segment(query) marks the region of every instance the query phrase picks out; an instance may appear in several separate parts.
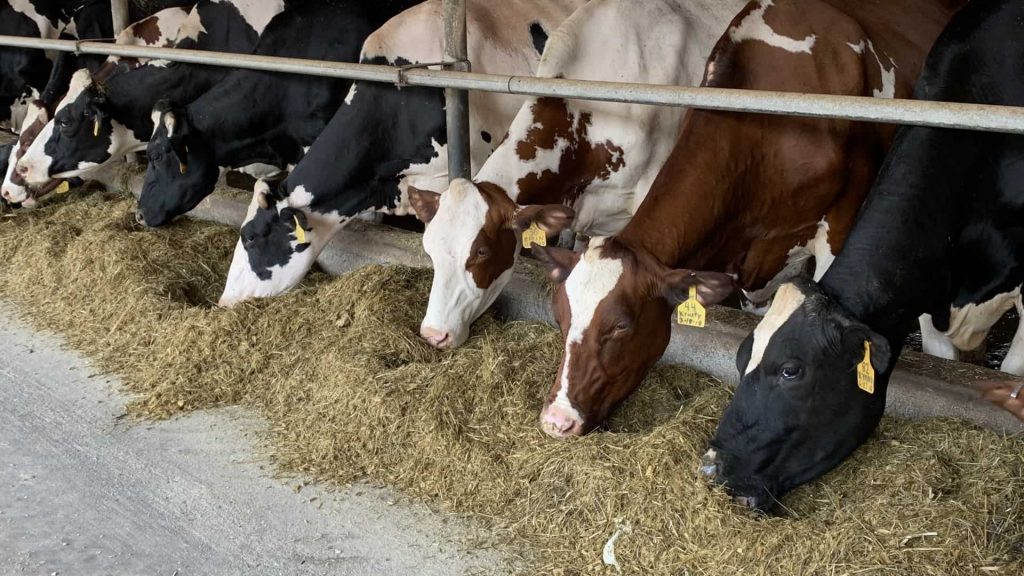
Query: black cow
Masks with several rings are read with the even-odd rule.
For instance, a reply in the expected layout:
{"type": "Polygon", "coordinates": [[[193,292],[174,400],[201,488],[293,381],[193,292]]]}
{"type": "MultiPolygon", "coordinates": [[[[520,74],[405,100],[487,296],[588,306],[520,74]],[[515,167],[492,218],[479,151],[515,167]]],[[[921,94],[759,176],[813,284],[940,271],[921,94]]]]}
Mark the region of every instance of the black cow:
{"type": "MultiPolygon", "coordinates": [[[[907,126],[901,129],[846,245],[819,284],[803,279],[783,286],[764,319],[739,349],[737,364],[743,378],[703,460],[702,470],[729,488],[743,503],[765,510],[790,489],[820,476],[839,464],[873,433],[883,413],[888,381],[906,339],[921,314],[930,312],[939,330],[947,330],[953,316],[971,311],[967,303],[984,303],[1018,289],[1024,280],[1024,136],[907,126]]],[[[1016,0],[974,0],[955,16],[934,46],[914,95],[917,99],[1024,106],[1024,4],[1016,0]]]]}
{"type": "MultiPolygon", "coordinates": [[[[221,305],[230,305],[248,298],[273,296],[292,288],[302,279],[327,241],[352,217],[368,209],[399,215],[413,215],[407,196],[407,185],[437,192],[447,187],[446,128],[442,90],[411,87],[399,89],[385,85],[356,81],[344,103],[294,171],[272,190],[260,182],[247,221],[243,226],[221,305]]],[[[584,2],[580,0],[523,0],[514,4],[476,0],[467,3],[470,37],[470,58],[476,71],[516,74],[533,74],[540,59],[534,43],[535,30],[553,30],[584,2]]],[[[429,0],[396,16],[366,40],[361,61],[368,64],[391,65],[441,61],[442,34],[439,0],[429,0]]],[[[523,101],[518,98],[488,94],[474,94],[470,102],[473,163],[478,167],[498,143],[490,135],[503,134],[523,101]]]]}
{"type": "MultiPolygon", "coordinates": [[[[18,163],[16,173],[30,185],[41,185],[54,178],[66,178],[85,175],[112,160],[143,148],[153,132],[152,110],[158,100],[168,98],[182,102],[189,102],[209,89],[229,73],[228,68],[169,63],[162,61],[73,84],[72,89],[61,103],[52,120],[18,163]]],[[[274,1],[261,3],[200,0],[181,29],[176,47],[180,48],[245,53],[252,52],[265,25],[284,8],[282,3],[274,1]]]]}
{"type": "MultiPolygon", "coordinates": [[[[192,209],[213,190],[222,168],[237,168],[258,162],[283,169],[298,162],[335,113],[351,86],[350,80],[314,77],[238,69],[201,97],[184,108],[163,102],[157,109],[160,119],[148,146],[149,164],[139,203],[139,221],[152,226],[160,226],[192,209]]],[[[255,54],[333,61],[356,62],[366,38],[389,18],[421,0],[403,0],[379,5],[357,0],[335,0],[290,8],[267,27],[255,50],[255,54]]]]}

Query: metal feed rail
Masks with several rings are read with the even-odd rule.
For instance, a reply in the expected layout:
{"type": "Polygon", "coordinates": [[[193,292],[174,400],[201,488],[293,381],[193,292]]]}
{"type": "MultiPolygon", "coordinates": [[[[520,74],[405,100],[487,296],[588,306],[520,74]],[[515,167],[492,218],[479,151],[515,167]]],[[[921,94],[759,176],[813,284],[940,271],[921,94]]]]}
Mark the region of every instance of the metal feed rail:
{"type": "Polygon", "coordinates": [[[41,39],[0,35],[0,46],[41,49],[105,55],[159,59],[188,63],[389,83],[399,86],[418,86],[515,94],[655,105],[680,106],[718,110],[905,124],[984,131],[1024,134],[1024,107],[1001,106],[860,97],[730,89],[686,87],[527,77],[417,68],[406,68],[242,54],[134,46],[124,46],[101,42],[41,39]]]}

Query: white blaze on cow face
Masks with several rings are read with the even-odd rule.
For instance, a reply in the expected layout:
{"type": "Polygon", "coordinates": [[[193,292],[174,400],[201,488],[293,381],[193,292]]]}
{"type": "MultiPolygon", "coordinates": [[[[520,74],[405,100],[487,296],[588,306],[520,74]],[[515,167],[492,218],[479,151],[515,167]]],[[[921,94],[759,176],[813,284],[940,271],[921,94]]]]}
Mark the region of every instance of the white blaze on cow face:
{"type": "Polygon", "coordinates": [[[423,238],[423,247],[433,262],[434,274],[427,310],[421,325],[421,332],[434,346],[457,347],[464,343],[468,336],[472,322],[479,318],[494,301],[512,277],[512,267],[508,268],[486,289],[478,286],[473,274],[467,267],[477,237],[485,228],[489,205],[475,184],[467,180],[457,179],[446,193],[442,194],[437,212],[426,228],[423,238]]]}
{"type": "Polygon", "coordinates": [[[767,23],[764,18],[766,10],[774,4],[773,0],[761,0],[759,7],[751,12],[736,26],[731,28],[728,33],[734,44],[749,40],[760,41],[792,53],[804,53],[811,54],[816,40],[816,35],[807,36],[803,39],[790,38],[776,33],[767,23]]]}
{"type": "MultiPolygon", "coordinates": [[[[50,118],[26,152],[18,162],[17,168],[22,177],[31,186],[40,186],[46,184],[50,179],[49,170],[54,160],[45,152],[45,145],[52,138],[55,127],[54,119],[50,118]]],[[[93,83],[89,70],[81,69],[74,73],[70,82],[68,92],[59,103],[55,110],[54,116],[72,103],[93,83]]]]}
{"type": "Polygon", "coordinates": [[[602,258],[602,249],[606,239],[601,237],[591,240],[589,248],[569,275],[564,284],[570,313],[570,323],[566,336],[562,369],[558,378],[559,388],[554,400],[542,411],[541,420],[544,431],[553,437],[563,437],[583,426],[584,420],[569,398],[571,382],[569,377],[573,349],[583,341],[584,334],[591,325],[598,307],[619,283],[624,271],[623,262],[616,258],[602,258]]]}
{"type": "Polygon", "coordinates": [[[805,299],[804,295],[795,285],[788,283],[781,286],[777,292],[769,310],[754,331],[751,353],[744,375],[750,374],[759,366],[772,337],[802,305],[805,299]]]}

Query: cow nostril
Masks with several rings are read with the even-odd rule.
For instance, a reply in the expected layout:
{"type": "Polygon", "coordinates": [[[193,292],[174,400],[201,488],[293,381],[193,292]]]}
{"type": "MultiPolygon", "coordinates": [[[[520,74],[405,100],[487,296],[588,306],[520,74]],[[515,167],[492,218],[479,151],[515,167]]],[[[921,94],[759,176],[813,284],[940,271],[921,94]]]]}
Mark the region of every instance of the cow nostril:
{"type": "Polygon", "coordinates": [[[701,458],[700,473],[706,477],[711,478],[715,478],[717,475],[719,466],[717,452],[713,449],[709,449],[701,458]]]}
{"type": "Polygon", "coordinates": [[[145,218],[141,210],[137,210],[135,213],[135,219],[136,223],[140,225],[145,227],[146,225],[145,218]]]}

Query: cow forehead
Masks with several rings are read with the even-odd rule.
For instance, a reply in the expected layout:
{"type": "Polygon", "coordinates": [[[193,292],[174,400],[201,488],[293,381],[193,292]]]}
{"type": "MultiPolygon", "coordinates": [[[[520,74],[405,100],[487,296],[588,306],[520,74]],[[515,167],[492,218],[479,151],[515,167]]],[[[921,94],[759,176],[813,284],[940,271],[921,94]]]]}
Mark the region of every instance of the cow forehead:
{"type": "Polygon", "coordinates": [[[92,79],[88,69],[82,69],[75,72],[70,83],[68,91],[57,107],[56,112],[61,110],[78,100],[79,96],[92,84],[92,79]]]}
{"type": "Polygon", "coordinates": [[[750,358],[744,375],[749,374],[758,367],[762,360],[767,347],[772,337],[802,305],[805,299],[804,295],[794,284],[785,284],[779,288],[767,313],[756,328],[753,335],[754,339],[750,358]]]}
{"type": "Polygon", "coordinates": [[[455,181],[449,189],[441,195],[438,211],[425,232],[424,243],[433,252],[450,254],[464,261],[468,257],[471,246],[479,234],[485,227],[490,206],[483,195],[475,185],[467,181],[455,181]]]}
{"type": "Polygon", "coordinates": [[[602,257],[604,238],[597,238],[591,241],[590,247],[570,274],[565,283],[565,289],[571,315],[571,322],[567,340],[569,344],[582,341],[583,333],[593,320],[598,307],[608,296],[618,284],[623,275],[624,267],[621,259],[602,257]]]}

